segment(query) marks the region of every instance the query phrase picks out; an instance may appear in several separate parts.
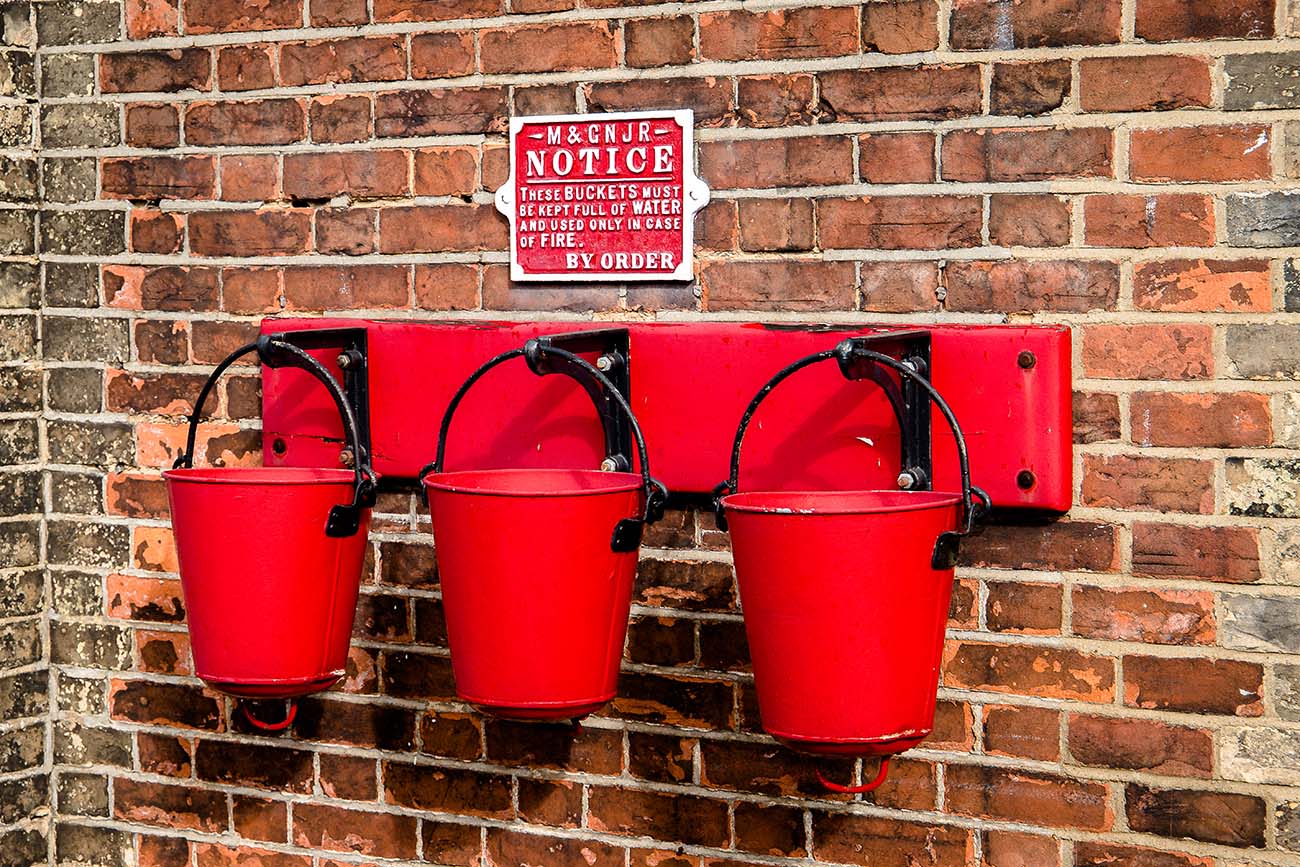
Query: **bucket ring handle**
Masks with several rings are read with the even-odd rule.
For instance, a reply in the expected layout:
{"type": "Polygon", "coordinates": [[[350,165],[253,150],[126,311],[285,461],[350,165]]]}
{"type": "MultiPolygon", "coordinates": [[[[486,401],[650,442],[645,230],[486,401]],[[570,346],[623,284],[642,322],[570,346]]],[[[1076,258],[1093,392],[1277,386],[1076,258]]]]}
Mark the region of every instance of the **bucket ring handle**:
{"type": "Polygon", "coordinates": [[[986,492],[972,484],[966,440],[952,409],[928,379],[909,363],[858,345],[850,338],[830,349],[807,356],[792,363],[773,376],[756,394],[743,414],[733,443],[729,479],[714,489],[714,506],[719,528],[726,530],[726,519],[721,500],[726,493],[738,493],[741,447],[744,436],[758,407],[780,383],[802,369],[824,361],[836,360],[844,370],[857,360],[870,361],[890,368],[919,386],[940,410],[952,431],[959,458],[962,492],[963,519],[959,530],[940,533],[932,555],[932,568],[939,570],[955,567],[960,539],[974,532],[976,523],[991,509],[991,500],[986,492]]]}
{"type": "Polygon", "coordinates": [[[186,444],[173,463],[173,469],[192,468],[196,445],[197,428],[206,400],[221,375],[238,359],[251,352],[256,352],[262,364],[272,368],[293,367],[304,370],[326,387],[342,418],[347,443],[354,457],[354,494],[352,503],[332,506],[326,523],[325,534],[331,537],[349,537],[359,532],[363,510],[374,505],[377,485],[368,454],[362,449],[356,417],[340,385],[321,362],[299,347],[285,340],[282,334],[265,335],[235,350],[216,366],[202,387],[189,419],[186,444]]]}
{"type": "MultiPolygon", "coordinates": [[[[435,460],[420,471],[421,480],[431,473],[443,473],[446,445],[451,422],[456,410],[470,389],[490,370],[514,358],[523,357],[534,372],[542,374],[550,371],[540,364],[549,355],[567,362],[569,366],[555,370],[576,379],[575,372],[580,371],[593,380],[612,398],[628,420],[635,441],[645,499],[643,516],[623,519],[616,525],[611,538],[611,550],[621,553],[636,551],[639,547],[645,525],[654,523],[663,517],[667,488],[651,476],[645,440],[639,424],[625,397],[601,371],[580,356],[533,337],[522,347],[502,353],[484,363],[462,384],[451,400],[443,416],[440,426],[435,460]]],[[[599,412],[598,392],[585,388],[599,412]]]]}
{"type": "Polygon", "coordinates": [[[876,777],[870,781],[857,786],[838,784],[826,778],[820,769],[816,770],[817,779],[827,790],[844,794],[859,794],[871,792],[880,787],[886,780],[891,756],[883,756],[880,761],[876,777]]]}
{"type": "Polygon", "coordinates": [[[239,705],[240,713],[249,724],[260,731],[271,732],[280,732],[288,729],[294,723],[298,709],[297,698],[287,698],[285,713],[281,720],[272,722],[266,721],[260,718],[254,713],[249,700],[240,700],[239,705]]]}

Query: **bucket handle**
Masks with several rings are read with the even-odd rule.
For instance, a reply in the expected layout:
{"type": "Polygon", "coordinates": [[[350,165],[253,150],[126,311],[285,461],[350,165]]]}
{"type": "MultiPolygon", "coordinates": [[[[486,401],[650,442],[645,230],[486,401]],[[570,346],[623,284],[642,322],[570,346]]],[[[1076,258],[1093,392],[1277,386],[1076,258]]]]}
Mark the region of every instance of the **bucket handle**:
{"type": "Polygon", "coordinates": [[[262,335],[256,340],[235,350],[216,366],[202,387],[189,420],[186,444],[173,463],[173,469],[193,467],[197,428],[207,398],[220,376],[238,359],[251,352],[256,352],[262,364],[272,368],[293,367],[304,370],[324,385],[329,392],[343,420],[347,444],[353,453],[354,479],[354,495],[352,503],[333,506],[327,520],[325,531],[329,537],[350,537],[360,530],[362,511],[375,503],[376,483],[369,456],[361,447],[358,424],[354,413],[339,383],[319,361],[302,349],[283,339],[283,335],[262,335]]]}
{"type": "Polygon", "coordinates": [[[643,517],[622,519],[616,526],[611,538],[611,550],[622,553],[639,549],[644,526],[655,522],[663,516],[667,490],[663,484],[651,477],[647,449],[640,426],[625,397],[601,371],[581,357],[564,349],[535,338],[527,341],[523,347],[500,354],[481,365],[461,386],[451,400],[441,421],[435,460],[420,471],[420,478],[443,471],[446,445],[451,422],[455,412],[471,387],[488,372],[503,363],[522,356],[534,372],[542,375],[552,372],[564,373],[582,384],[599,412],[601,408],[598,397],[599,391],[578,377],[580,372],[593,381],[611,397],[628,420],[636,445],[645,498],[643,517]],[[552,368],[542,363],[549,355],[566,362],[563,366],[552,368]]]}
{"type": "Polygon", "coordinates": [[[871,792],[880,787],[886,780],[891,756],[883,756],[880,761],[876,776],[870,781],[857,786],[838,784],[826,778],[820,769],[815,772],[819,781],[827,790],[844,794],[858,794],[871,792]]]}
{"type": "Polygon", "coordinates": [[[974,531],[976,522],[991,508],[991,499],[983,490],[972,485],[966,441],[953,411],[929,380],[909,363],[858,345],[850,338],[830,349],[807,356],[792,363],[777,373],[762,387],[751,401],[743,415],[735,437],[731,458],[729,479],[714,489],[714,506],[719,528],[726,530],[726,519],[721,500],[725,494],[738,492],[741,447],[744,436],[759,405],[784,380],[806,367],[828,360],[837,360],[842,370],[849,370],[854,361],[865,360],[889,367],[921,388],[942,413],[953,434],[959,458],[962,489],[963,518],[960,530],[941,533],[936,542],[932,556],[932,568],[939,570],[953,568],[956,562],[960,539],[974,531]]]}

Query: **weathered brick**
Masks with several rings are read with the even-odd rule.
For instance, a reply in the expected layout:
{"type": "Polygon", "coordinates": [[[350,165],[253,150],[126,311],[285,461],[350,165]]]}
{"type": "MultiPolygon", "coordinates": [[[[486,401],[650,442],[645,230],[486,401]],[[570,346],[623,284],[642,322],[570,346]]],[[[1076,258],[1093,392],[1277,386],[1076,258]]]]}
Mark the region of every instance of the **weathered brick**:
{"type": "Polygon", "coordinates": [[[1025,181],[1075,177],[1109,177],[1112,173],[1113,135],[1110,130],[1098,128],[1074,129],[997,130],[957,131],[944,136],[941,156],[943,179],[972,182],[989,181],[1025,181]]]}
{"type": "Polygon", "coordinates": [[[1070,61],[1059,60],[1001,63],[994,64],[990,97],[992,114],[1016,116],[1031,116],[1049,113],[1061,107],[1070,93],[1072,72],[1070,61]]]}
{"type": "Polygon", "coordinates": [[[1185,789],[1160,789],[1130,782],[1125,788],[1126,815],[1131,829],[1167,837],[1186,838],[1228,846],[1245,847],[1263,847],[1265,842],[1266,806],[1262,798],[1245,795],[1185,789]]]}
{"type": "Polygon", "coordinates": [[[312,100],[309,113],[312,140],[316,142],[345,143],[366,139],[371,135],[371,99],[364,95],[320,96],[312,100]]]}
{"type": "Polygon", "coordinates": [[[783,75],[776,74],[740,77],[737,82],[737,111],[740,121],[746,125],[756,127],[780,127],[809,123],[813,117],[813,76],[806,74],[783,75]]]}
{"type": "Polygon", "coordinates": [[[211,89],[211,55],[207,49],[190,48],[163,51],[100,54],[99,73],[102,90],[106,92],[155,92],[170,93],[191,90],[205,91],[211,89]]]}
{"type": "Polygon", "coordinates": [[[1104,784],[1071,780],[1067,778],[1008,769],[967,765],[949,765],[946,774],[945,802],[947,809],[955,813],[995,819],[1061,827],[1105,830],[1113,818],[1107,802],[1108,790],[1104,784]]]}
{"type": "Polygon", "coordinates": [[[215,167],[213,157],[143,157],[107,159],[100,164],[101,189],[105,197],[137,200],[209,198],[213,196],[215,187],[215,167]]]}
{"type": "Polygon", "coordinates": [[[1099,702],[1111,702],[1115,691],[1115,673],[1113,660],[1072,650],[1023,645],[953,642],[945,651],[943,683],[950,687],[1099,702]]]}
{"type": "Polygon", "coordinates": [[[1060,713],[1053,709],[1037,707],[1022,707],[1002,705],[989,705],[984,707],[983,722],[985,752],[997,755],[1021,757],[1054,762],[1059,757],[1061,736],[1060,713]]]}
{"type": "Polygon", "coordinates": [[[247,45],[237,45],[220,49],[217,56],[217,72],[219,87],[224,91],[237,91],[261,89],[275,87],[276,78],[274,53],[271,46],[247,45]]]}
{"type": "Polygon", "coordinates": [[[1106,379],[1179,380],[1209,379],[1213,372],[1212,333],[1210,327],[1198,325],[1097,325],[1086,329],[1083,336],[1083,365],[1087,376],[1106,379]]]}
{"type": "Polygon", "coordinates": [[[489,74],[540,72],[613,67],[616,62],[615,33],[607,21],[594,22],[570,22],[486,31],[479,36],[479,65],[482,72],[489,74]]]}
{"type": "Polygon", "coordinates": [[[1300,195],[1289,192],[1231,194],[1226,200],[1226,225],[1229,243],[1237,246],[1252,247],[1285,247],[1300,244],[1300,195]]]}
{"type": "Polygon", "coordinates": [[[893,818],[815,811],[813,815],[813,853],[817,859],[846,863],[854,862],[904,865],[911,863],[926,863],[935,867],[960,867],[968,862],[968,854],[973,847],[971,832],[959,827],[929,823],[900,822],[893,818]]]}
{"type": "Polygon", "coordinates": [[[701,269],[700,280],[706,308],[712,310],[745,309],[774,309],[801,310],[852,309],[855,303],[854,270],[852,263],[814,261],[786,260],[782,261],[717,261],[708,263],[701,269]]]}
{"type": "Polygon", "coordinates": [[[179,144],[179,116],[175,106],[139,103],[126,106],[125,129],[125,144],[137,147],[160,148],[171,147],[179,144]]]}
{"type": "Polygon", "coordinates": [[[1267,260],[1234,260],[1228,261],[1202,259],[1150,262],[1134,268],[1134,304],[1141,309],[1185,312],[1261,312],[1269,310],[1272,304],[1269,268],[1267,260]]]}
{"type": "Polygon", "coordinates": [[[1071,626],[1073,633],[1089,638],[1163,644],[1213,644],[1216,637],[1213,595],[1200,591],[1156,590],[1081,586],[1073,589],[1071,626]]]}
{"type": "Polygon", "coordinates": [[[1275,0],[1226,0],[1211,4],[1200,3],[1195,0],[1141,0],[1136,7],[1135,32],[1137,38],[1152,42],[1215,39],[1258,39],[1272,36],[1274,31],[1275,0]]]}
{"type": "Polygon", "coordinates": [[[950,39],[954,48],[970,50],[1027,48],[1118,43],[1121,37],[1121,3],[1117,0],[1037,0],[1011,5],[992,0],[956,0],[950,22],[950,39]]]}
{"type": "Polygon", "coordinates": [[[95,87],[95,54],[59,53],[42,57],[42,73],[40,85],[40,95],[47,97],[84,97],[93,95],[95,87]]]}
{"type": "Polygon", "coordinates": [[[1262,715],[1263,669],[1256,663],[1225,659],[1207,659],[1192,657],[1125,656],[1123,660],[1124,682],[1124,703],[1131,707],[1185,712],[1189,713],[1246,716],[1262,715]]]}
{"type": "Polygon", "coordinates": [[[292,199],[325,199],[344,194],[360,199],[402,196],[408,191],[409,158],[407,152],[398,150],[378,150],[361,152],[291,154],[284,158],[284,194],[292,199]]]}
{"type": "Polygon", "coordinates": [[[198,256],[248,256],[252,255],[275,256],[306,252],[310,245],[311,233],[311,212],[303,209],[266,209],[254,211],[215,211],[190,214],[188,221],[191,251],[198,256]]]}
{"type": "Polygon", "coordinates": [[[1234,378],[1257,379],[1293,379],[1300,375],[1300,336],[1293,327],[1286,325],[1260,324],[1233,325],[1228,328],[1226,346],[1229,365],[1228,374],[1234,378]]]}
{"type": "Polygon", "coordinates": [[[1228,82],[1224,94],[1224,107],[1229,110],[1285,109],[1300,106],[1300,54],[1290,53],[1243,54],[1228,56],[1224,62],[1228,82]]]}
{"type": "Polygon", "coordinates": [[[109,104],[62,103],[42,107],[40,114],[41,139],[46,147],[53,148],[104,147],[117,144],[119,140],[119,112],[117,106],[109,104]]]}
{"type": "Polygon", "coordinates": [[[731,60],[780,59],[836,56],[855,52],[858,47],[858,13],[852,7],[813,7],[755,12],[744,10],[707,13],[700,16],[700,49],[702,57],[709,60],[731,60]]]}
{"type": "Polygon", "coordinates": [[[1231,583],[1254,583],[1260,580],[1260,559],[1258,531],[1252,528],[1226,527],[1195,527],[1137,522],[1133,527],[1133,569],[1135,574],[1174,578],[1194,578],[1231,583]]]}
{"type": "Polygon", "coordinates": [[[1073,760],[1086,765],[1142,771],[1171,776],[1188,776],[1209,779],[1214,763],[1214,748],[1211,733],[1202,730],[1173,726],[1152,720],[1070,714],[1068,726],[1068,749],[1073,760]]]}
{"type": "Polygon", "coordinates": [[[863,248],[917,250],[947,249],[977,246],[980,242],[983,211],[982,202],[977,196],[889,196],[816,200],[821,246],[826,249],[859,249],[863,248]]]}
{"type": "Polygon", "coordinates": [[[821,106],[827,120],[854,121],[925,119],[937,120],[978,114],[981,110],[982,90],[979,68],[974,65],[946,65],[902,68],[888,67],[873,69],[833,71],[819,74],[821,90],[821,106]]]}
{"type": "Polygon", "coordinates": [[[910,312],[938,309],[939,269],[935,263],[919,262],[862,262],[860,268],[860,306],[862,310],[890,312],[910,312]]]}
{"type": "Polygon", "coordinates": [[[1091,246],[1104,247],[1139,248],[1188,246],[1195,247],[1212,247],[1215,237],[1215,221],[1213,203],[1209,197],[1192,194],[1157,194],[1147,196],[1125,195],[1092,195],[1085,198],[1084,203],[1086,243],[1091,246]]]}
{"type": "Polygon", "coordinates": [[[506,112],[505,89],[496,87],[404,91],[378,94],[374,109],[375,135],[382,137],[392,137],[483,133],[503,131],[506,112]]]}
{"type": "Polygon", "coordinates": [[[113,2],[81,2],[77,0],[59,0],[59,2],[42,3],[37,8],[36,26],[39,43],[45,46],[111,42],[119,36],[120,30],[119,22],[120,4],[113,2]]]}
{"type": "Polygon", "coordinates": [[[1096,261],[1076,262],[1026,262],[1025,261],[952,262],[943,270],[947,292],[945,307],[950,310],[1006,312],[1051,310],[1073,312],[1114,308],[1119,292],[1119,270],[1116,264],[1096,261]]]}
{"type": "Polygon", "coordinates": [[[271,145],[286,144],[302,140],[305,135],[305,115],[303,102],[293,99],[269,99],[260,101],[194,102],[186,108],[184,122],[186,139],[189,144],[205,146],[250,145],[271,145]]]}
{"type": "Polygon", "coordinates": [[[201,33],[269,30],[300,27],[303,21],[303,0],[268,0],[255,4],[249,4],[236,0],[184,0],[183,6],[186,31],[190,33],[201,33]]]}
{"type": "Polygon", "coordinates": [[[625,51],[627,65],[632,67],[647,68],[688,63],[695,59],[695,22],[690,16],[682,16],[634,19],[627,22],[624,29],[625,51]]]}

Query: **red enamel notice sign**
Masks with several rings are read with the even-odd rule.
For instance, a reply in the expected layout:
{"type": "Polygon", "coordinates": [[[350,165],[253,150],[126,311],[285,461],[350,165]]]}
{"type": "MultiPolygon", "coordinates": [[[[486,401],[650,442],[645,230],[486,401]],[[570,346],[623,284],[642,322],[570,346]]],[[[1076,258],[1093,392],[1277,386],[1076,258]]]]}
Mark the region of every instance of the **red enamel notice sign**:
{"type": "Polygon", "coordinates": [[[709,201],[709,189],[693,172],[693,112],[673,111],[512,118],[510,127],[511,177],[495,194],[496,207],[510,220],[512,279],[519,281],[604,280],[691,280],[693,276],[693,215],[709,201]]]}

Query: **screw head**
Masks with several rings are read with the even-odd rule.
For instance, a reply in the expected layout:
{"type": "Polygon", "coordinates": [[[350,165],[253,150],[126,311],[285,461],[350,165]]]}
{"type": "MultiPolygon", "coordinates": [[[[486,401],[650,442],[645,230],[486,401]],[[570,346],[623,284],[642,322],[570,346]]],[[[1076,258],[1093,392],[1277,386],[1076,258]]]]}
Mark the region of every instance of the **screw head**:
{"type": "Polygon", "coordinates": [[[1017,362],[1019,367],[1026,370],[1031,369],[1036,365],[1036,356],[1032,351],[1024,350],[1018,354],[1017,362]]]}
{"type": "Polygon", "coordinates": [[[1036,476],[1031,470],[1021,470],[1016,477],[1017,486],[1023,490],[1028,490],[1034,487],[1036,483],[1036,476]]]}

